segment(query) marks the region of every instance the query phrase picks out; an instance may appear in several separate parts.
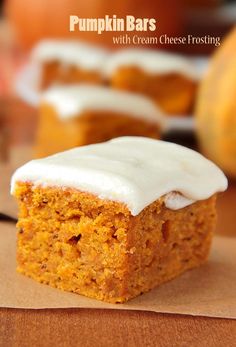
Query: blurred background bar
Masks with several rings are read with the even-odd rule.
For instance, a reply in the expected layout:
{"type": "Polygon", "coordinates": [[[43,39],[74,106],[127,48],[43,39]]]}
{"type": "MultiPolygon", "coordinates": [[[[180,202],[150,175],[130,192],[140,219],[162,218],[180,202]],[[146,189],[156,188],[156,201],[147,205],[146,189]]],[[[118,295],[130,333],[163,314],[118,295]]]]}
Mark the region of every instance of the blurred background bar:
{"type": "MultiPolygon", "coordinates": [[[[11,0],[5,1],[1,0],[0,39],[0,85],[1,123],[6,125],[1,126],[1,137],[10,137],[10,142],[19,143],[17,142],[29,143],[33,139],[37,117],[37,110],[26,104],[15,95],[14,88],[16,74],[28,59],[29,49],[41,39],[47,37],[64,37],[71,38],[71,33],[68,32],[68,16],[72,13],[80,13],[81,17],[98,17],[111,12],[121,16],[128,12],[138,16],[151,16],[155,13],[158,20],[158,27],[157,34],[165,33],[174,36],[192,35],[196,36],[211,35],[223,38],[236,22],[236,1],[217,0],[186,0],[176,1],[172,0],[160,1],[141,1],[129,2],[129,8],[125,1],[120,1],[117,9],[114,4],[108,8],[108,2],[103,0],[90,0],[85,2],[76,0],[52,0],[49,5],[48,0],[11,0]],[[8,116],[4,115],[3,112],[8,112],[8,116]],[[56,5],[57,11],[52,11],[56,5]]],[[[193,56],[208,56],[217,48],[212,45],[201,44],[203,45],[172,45],[165,47],[181,53],[187,53],[193,56]]],[[[91,41],[110,46],[110,33],[108,36],[89,33],[81,36],[91,41]]],[[[179,142],[193,145],[195,141],[194,134],[182,134],[178,132],[172,139],[176,142],[176,135],[179,142]]]]}

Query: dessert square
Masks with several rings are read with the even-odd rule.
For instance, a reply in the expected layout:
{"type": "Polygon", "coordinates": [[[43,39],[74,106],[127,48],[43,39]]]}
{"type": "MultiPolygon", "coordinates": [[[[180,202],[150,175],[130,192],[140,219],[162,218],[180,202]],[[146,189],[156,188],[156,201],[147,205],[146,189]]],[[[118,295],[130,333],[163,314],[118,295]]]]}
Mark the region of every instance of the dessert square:
{"type": "Polygon", "coordinates": [[[208,256],[216,220],[215,200],[217,192],[225,190],[227,186],[227,180],[222,172],[211,162],[192,150],[170,143],[146,138],[130,137],[122,137],[104,143],[77,148],[47,158],[31,161],[16,171],[12,179],[12,193],[18,199],[19,209],[17,255],[18,271],[38,281],[63,290],[69,291],[112,303],[122,303],[152,289],[156,286],[174,278],[185,271],[203,264],[208,256]]]}
{"type": "Polygon", "coordinates": [[[143,136],[158,139],[164,122],[164,118],[156,105],[146,97],[98,86],[78,85],[73,86],[53,86],[42,94],[35,148],[35,157],[42,157],[75,147],[96,143],[103,142],[116,137],[125,136],[143,136]]]}
{"type": "Polygon", "coordinates": [[[196,73],[194,67],[188,59],[182,56],[168,53],[161,51],[157,51],[145,49],[125,49],[119,51],[108,57],[106,65],[104,69],[107,77],[112,87],[142,94],[152,98],[160,107],[164,112],[170,115],[188,115],[192,112],[199,78],[196,73]]]}
{"type": "Polygon", "coordinates": [[[103,82],[102,69],[104,62],[108,55],[106,50],[96,46],[87,44],[76,40],[51,40],[47,39],[40,42],[35,48],[32,53],[32,61],[40,65],[41,74],[40,79],[41,77],[40,85],[42,89],[44,89],[55,83],[60,84],[70,84],[84,82],[95,84],[102,84],[103,82]]]}

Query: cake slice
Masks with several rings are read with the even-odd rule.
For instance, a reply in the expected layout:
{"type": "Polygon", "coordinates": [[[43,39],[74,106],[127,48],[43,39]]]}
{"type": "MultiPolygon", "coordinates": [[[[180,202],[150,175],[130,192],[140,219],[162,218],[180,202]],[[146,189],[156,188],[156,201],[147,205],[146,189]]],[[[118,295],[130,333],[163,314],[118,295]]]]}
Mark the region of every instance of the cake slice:
{"type": "Polygon", "coordinates": [[[131,48],[118,51],[108,57],[106,65],[104,67],[104,74],[110,82],[112,87],[124,90],[140,93],[150,97],[169,115],[187,115],[191,113],[193,107],[199,78],[192,63],[188,59],[183,56],[156,50],[131,48]]]}
{"type": "Polygon", "coordinates": [[[42,157],[71,148],[105,141],[116,137],[129,135],[132,136],[143,136],[160,139],[160,133],[161,129],[164,124],[164,118],[161,112],[155,104],[146,97],[137,95],[100,86],[78,85],[72,86],[56,86],[52,87],[43,93],[40,106],[38,127],[36,139],[35,153],[36,157],[42,157]]]}
{"type": "Polygon", "coordinates": [[[11,189],[12,193],[18,200],[19,208],[17,255],[18,271],[38,281],[57,288],[113,303],[124,302],[162,283],[172,279],[187,270],[203,264],[208,256],[216,220],[216,193],[225,190],[227,186],[227,179],[218,167],[198,153],[184,147],[174,144],[146,138],[130,137],[122,137],[100,144],[77,148],[42,159],[32,161],[17,170],[13,176],[11,189]]]}
{"type": "Polygon", "coordinates": [[[32,53],[32,61],[40,66],[41,72],[41,79],[40,84],[42,89],[56,83],[59,84],[69,84],[83,82],[89,82],[95,84],[103,83],[102,69],[104,62],[108,56],[108,52],[104,49],[94,45],[90,45],[77,40],[52,40],[47,39],[40,42],[34,49],[32,53]]]}

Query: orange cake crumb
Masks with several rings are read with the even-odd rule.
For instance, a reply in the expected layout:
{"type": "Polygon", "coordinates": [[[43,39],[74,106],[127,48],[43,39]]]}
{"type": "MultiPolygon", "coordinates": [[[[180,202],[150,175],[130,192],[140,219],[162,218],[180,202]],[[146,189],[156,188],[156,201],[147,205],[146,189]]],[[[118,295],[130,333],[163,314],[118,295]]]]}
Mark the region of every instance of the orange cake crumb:
{"type": "Polygon", "coordinates": [[[148,291],[152,288],[177,276],[187,270],[203,264],[207,258],[209,251],[216,219],[215,202],[215,196],[175,211],[166,208],[163,197],[150,204],[136,216],[132,215],[126,206],[122,203],[101,199],[94,195],[80,191],[76,189],[34,186],[28,182],[17,182],[14,194],[19,202],[20,214],[19,212],[17,255],[18,271],[38,281],[63,290],[69,291],[113,303],[122,303],[140,294],[148,291]]]}

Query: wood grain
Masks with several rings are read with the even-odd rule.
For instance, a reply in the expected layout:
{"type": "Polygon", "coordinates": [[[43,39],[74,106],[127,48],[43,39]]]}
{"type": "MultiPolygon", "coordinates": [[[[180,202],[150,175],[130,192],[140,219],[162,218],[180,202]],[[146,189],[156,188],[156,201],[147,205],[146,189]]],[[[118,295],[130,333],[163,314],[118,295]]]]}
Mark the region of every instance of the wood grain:
{"type": "Polygon", "coordinates": [[[88,347],[113,346],[122,347],[157,346],[164,347],[168,346],[195,347],[223,347],[221,346],[231,347],[236,346],[236,321],[230,320],[204,318],[140,312],[123,312],[108,310],[69,309],[65,310],[52,310],[30,311],[6,309],[0,310],[0,334],[1,338],[0,343],[0,347],[28,347],[32,346],[36,347],[43,346],[71,347],[78,346],[88,347]]]}

